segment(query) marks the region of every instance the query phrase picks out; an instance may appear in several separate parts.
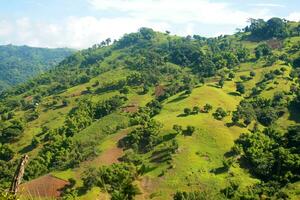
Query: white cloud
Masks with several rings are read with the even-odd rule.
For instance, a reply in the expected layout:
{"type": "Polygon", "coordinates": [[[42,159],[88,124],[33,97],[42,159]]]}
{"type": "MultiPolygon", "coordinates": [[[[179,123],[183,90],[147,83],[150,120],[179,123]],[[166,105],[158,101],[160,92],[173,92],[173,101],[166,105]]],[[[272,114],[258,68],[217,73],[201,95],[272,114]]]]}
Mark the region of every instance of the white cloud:
{"type": "Polygon", "coordinates": [[[242,11],[234,8],[231,4],[222,2],[212,2],[208,0],[142,0],[89,0],[89,2],[94,9],[101,10],[106,10],[127,12],[128,15],[138,18],[142,18],[146,20],[158,20],[170,22],[184,23],[193,22],[201,23],[206,24],[226,24],[239,26],[240,25],[245,25],[247,19],[253,16],[254,13],[258,18],[263,18],[267,17],[268,10],[264,9],[255,9],[247,11],[242,11]]]}
{"type": "Polygon", "coordinates": [[[127,18],[102,18],[98,19],[94,17],[88,16],[86,17],[70,17],[58,24],[50,24],[39,22],[34,22],[26,18],[19,19],[13,22],[0,22],[0,31],[1,39],[10,43],[22,45],[23,44],[32,46],[51,47],[62,47],[81,48],[85,48],[97,43],[99,43],[103,40],[109,37],[114,39],[118,39],[125,33],[135,32],[140,27],[146,26],[154,28],[156,30],[163,31],[169,28],[168,24],[161,22],[154,22],[144,21],[143,19],[127,18]]]}
{"type": "Polygon", "coordinates": [[[9,22],[5,21],[6,20],[1,20],[0,23],[0,36],[3,36],[8,35],[12,33],[12,27],[9,22]]]}
{"type": "Polygon", "coordinates": [[[291,21],[298,21],[296,22],[300,21],[300,12],[295,12],[291,13],[285,18],[291,21]]]}
{"type": "Polygon", "coordinates": [[[259,7],[279,7],[283,8],[287,6],[281,4],[267,3],[258,3],[256,4],[249,4],[251,5],[259,7]]]}
{"type": "Polygon", "coordinates": [[[235,5],[218,1],[214,2],[207,0],[107,0],[87,0],[91,8],[104,13],[109,12],[118,17],[101,17],[89,16],[79,17],[71,16],[54,23],[49,23],[41,21],[34,21],[28,18],[23,18],[12,21],[0,21],[0,43],[11,43],[20,45],[27,44],[25,45],[48,47],[61,47],[86,48],[107,38],[117,39],[126,33],[135,32],[141,27],[149,27],[159,31],[169,30],[174,34],[184,35],[191,34],[189,35],[197,34],[205,36],[216,36],[218,33],[229,34],[234,32],[236,28],[241,28],[245,26],[249,17],[266,19],[272,16],[269,9],[265,7],[254,7],[246,11],[238,9],[235,5]]]}

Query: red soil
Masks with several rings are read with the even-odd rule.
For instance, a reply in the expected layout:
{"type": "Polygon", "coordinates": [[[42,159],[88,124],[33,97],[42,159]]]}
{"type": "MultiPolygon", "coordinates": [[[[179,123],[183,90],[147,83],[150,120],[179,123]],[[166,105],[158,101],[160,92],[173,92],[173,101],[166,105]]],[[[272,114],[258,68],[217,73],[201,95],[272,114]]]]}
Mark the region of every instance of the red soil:
{"type": "Polygon", "coordinates": [[[69,182],[55,177],[51,175],[47,175],[43,176],[28,182],[21,185],[20,186],[20,192],[22,195],[31,199],[34,198],[41,198],[39,197],[48,198],[56,198],[60,197],[61,191],[65,186],[69,184],[69,182]]]}

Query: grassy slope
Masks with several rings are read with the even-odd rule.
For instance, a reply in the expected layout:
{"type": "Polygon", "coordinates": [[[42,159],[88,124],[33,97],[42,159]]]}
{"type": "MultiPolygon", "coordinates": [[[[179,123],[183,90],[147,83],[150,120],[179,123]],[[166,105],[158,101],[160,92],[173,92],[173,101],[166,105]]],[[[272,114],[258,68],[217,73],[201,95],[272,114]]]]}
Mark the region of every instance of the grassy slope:
{"type": "MultiPolygon", "coordinates": [[[[177,190],[186,190],[197,189],[201,187],[215,188],[219,189],[225,187],[229,177],[229,173],[213,173],[210,171],[222,167],[222,160],[225,153],[229,151],[232,146],[235,139],[242,133],[249,131],[248,128],[225,125],[231,121],[229,116],[221,121],[214,119],[211,112],[207,114],[203,113],[184,117],[179,117],[185,107],[202,106],[207,103],[213,105],[214,110],[218,107],[224,108],[228,111],[234,111],[242,97],[235,94],[235,82],[240,81],[239,75],[249,75],[249,71],[255,71],[256,75],[253,79],[244,83],[247,90],[245,96],[249,95],[249,91],[254,87],[256,83],[262,80],[263,75],[269,71],[282,67],[282,63],[276,63],[270,67],[262,67],[264,63],[243,63],[236,74],[236,78],[232,81],[226,81],[223,89],[216,87],[216,82],[210,82],[205,85],[194,89],[190,96],[186,96],[178,94],[166,100],[163,104],[163,111],[154,118],[164,124],[162,134],[166,135],[174,132],[171,127],[175,124],[179,124],[183,126],[192,125],[197,128],[192,137],[177,136],[177,140],[179,144],[179,152],[173,156],[172,164],[174,168],[166,170],[167,164],[150,164],[157,167],[140,179],[138,183],[145,194],[137,197],[141,199],[152,197],[155,199],[170,199],[170,196],[177,190]],[[164,176],[158,177],[164,171],[164,176]]],[[[14,145],[16,149],[20,150],[30,144],[32,137],[39,133],[41,125],[46,125],[52,128],[62,125],[64,117],[69,110],[75,105],[75,99],[81,97],[81,92],[98,80],[102,83],[120,79],[129,71],[122,69],[107,72],[93,79],[88,83],[71,88],[60,95],[68,98],[71,102],[68,107],[56,110],[49,110],[41,113],[40,118],[29,124],[26,129],[24,138],[14,145]]],[[[128,119],[125,114],[118,112],[110,115],[96,122],[76,136],[81,140],[87,140],[93,138],[99,139],[99,145],[97,150],[101,153],[95,159],[81,164],[80,168],[59,172],[53,172],[53,174],[63,179],[74,178],[77,180],[77,186],[81,187],[80,175],[87,166],[98,166],[104,163],[99,163],[99,158],[108,150],[116,147],[116,143],[120,136],[125,135],[127,130],[122,130],[112,135],[108,135],[103,134],[103,130],[108,126],[118,123],[127,123],[128,119]]],[[[285,66],[288,70],[283,77],[276,77],[276,79],[268,84],[269,90],[262,92],[261,96],[269,98],[277,91],[288,91],[291,83],[292,82],[284,78],[288,76],[290,70],[290,66],[285,66]],[[273,84],[276,80],[279,84],[273,84]]],[[[240,182],[242,187],[255,183],[257,180],[251,177],[248,171],[237,166],[230,168],[230,177],[240,182]]],[[[133,89],[129,95],[129,104],[134,103],[143,106],[153,98],[151,91],[146,95],[138,95],[133,89]]],[[[295,123],[291,116],[289,112],[281,118],[276,123],[284,129],[289,125],[295,123]]],[[[80,196],[80,199],[96,199],[99,195],[99,189],[94,188],[93,190],[80,196]]],[[[93,95],[93,99],[98,100],[107,98],[119,92],[115,91],[93,95]]],[[[247,47],[252,49],[258,44],[247,42],[247,47]]],[[[292,189],[290,190],[297,190],[300,184],[295,184],[292,189]]],[[[37,152],[38,148],[31,152],[32,155],[37,152]]],[[[117,55],[112,54],[111,60],[117,55]]],[[[43,110],[42,105],[38,109],[43,110]]],[[[143,157],[150,156],[148,154],[143,157]]]]}

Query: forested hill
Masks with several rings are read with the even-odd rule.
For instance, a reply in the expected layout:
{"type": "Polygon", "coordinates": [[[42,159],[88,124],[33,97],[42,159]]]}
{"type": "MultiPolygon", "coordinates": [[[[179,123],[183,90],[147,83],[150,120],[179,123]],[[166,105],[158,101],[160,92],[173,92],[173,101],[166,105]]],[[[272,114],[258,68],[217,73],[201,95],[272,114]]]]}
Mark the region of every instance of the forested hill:
{"type": "Polygon", "coordinates": [[[75,52],[74,50],[64,48],[56,49],[41,48],[37,48],[26,46],[2,45],[0,48],[0,91],[9,86],[15,85],[21,83],[34,76],[40,73],[50,69],[55,66],[65,58],[75,52]]]}
{"type": "MultiPolygon", "coordinates": [[[[164,33],[147,28],[141,28],[138,32],[126,34],[120,39],[113,42],[108,39],[88,49],[76,52],[47,72],[8,90],[0,95],[0,196],[9,195],[1,190],[8,188],[18,162],[22,155],[28,154],[30,159],[25,171],[23,191],[48,185],[47,179],[71,183],[66,187],[56,189],[64,199],[82,199],[143,200],[147,199],[164,200],[194,200],[198,199],[213,200],[226,199],[243,200],[280,199],[299,199],[300,183],[300,91],[299,83],[300,71],[300,23],[273,18],[267,21],[252,19],[249,25],[236,34],[207,38],[198,35],[182,37],[172,35],[168,30],[164,33]]],[[[43,190],[31,195],[39,199],[43,199],[39,194],[54,198],[53,193],[47,193],[43,190]]]]}

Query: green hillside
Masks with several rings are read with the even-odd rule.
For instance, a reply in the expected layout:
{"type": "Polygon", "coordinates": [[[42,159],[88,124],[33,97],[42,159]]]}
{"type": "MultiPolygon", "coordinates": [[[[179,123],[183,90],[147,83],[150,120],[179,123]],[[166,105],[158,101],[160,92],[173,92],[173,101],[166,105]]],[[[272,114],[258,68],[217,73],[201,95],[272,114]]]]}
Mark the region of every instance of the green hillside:
{"type": "Polygon", "coordinates": [[[0,91],[11,86],[21,83],[37,75],[50,69],[55,66],[65,58],[70,55],[74,52],[74,50],[63,48],[59,49],[37,48],[25,46],[3,45],[0,48],[0,91]]]}
{"type": "MultiPolygon", "coordinates": [[[[47,174],[71,182],[61,193],[63,199],[151,199],[164,200],[169,199],[180,200],[213,199],[299,199],[300,193],[300,109],[299,71],[300,63],[300,46],[299,23],[273,18],[268,21],[254,20],[241,32],[231,35],[214,38],[205,38],[197,35],[184,37],[173,36],[168,33],[156,32],[148,28],[142,28],[136,33],[126,34],[119,40],[111,43],[109,39],[99,45],[77,52],[64,60],[48,72],[13,88],[2,94],[0,99],[0,188],[8,188],[21,155],[28,154],[30,159],[25,171],[24,186],[37,178],[47,174]]],[[[31,195],[29,197],[20,192],[19,197],[23,199],[45,199],[41,196],[31,195]]]]}

